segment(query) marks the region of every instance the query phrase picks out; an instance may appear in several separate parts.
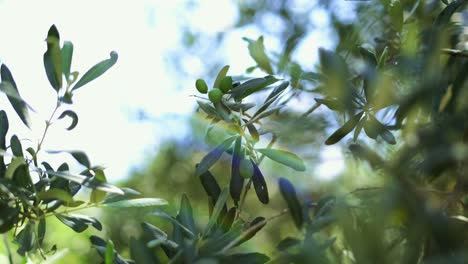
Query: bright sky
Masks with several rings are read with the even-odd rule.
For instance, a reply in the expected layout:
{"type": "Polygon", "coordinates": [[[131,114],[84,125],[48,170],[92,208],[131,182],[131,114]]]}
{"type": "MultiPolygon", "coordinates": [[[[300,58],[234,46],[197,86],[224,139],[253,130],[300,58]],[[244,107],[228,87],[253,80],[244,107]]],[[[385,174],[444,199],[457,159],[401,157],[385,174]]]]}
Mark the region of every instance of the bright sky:
{"type": "MultiPolygon", "coordinates": [[[[188,96],[194,93],[193,81],[179,76],[174,76],[168,70],[165,54],[178,45],[181,34],[181,25],[188,23],[201,30],[213,33],[221,31],[235,23],[236,10],[231,1],[200,1],[199,6],[188,14],[181,11],[180,5],[186,1],[178,0],[165,1],[149,0],[135,1],[83,0],[79,1],[47,0],[37,1],[5,0],[0,2],[0,24],[2,28],[2,43],[0,47],[0,60],[10,68],[23,98],[38,112],[32,113],[33,125],[32,132],[25,129],[2,96],[0,103],[10,114],[11,131],[21,131],[21,136],[34,139],[34,147],[42,134],[44,123],[55,105],[55,91],[50,87],[44,72],[42,57],[46,47],[44,40],[50,26],[55,23],[63,40],[71,40],[74,45],[72,71],[78,71],[82,74],[97,62],[109,58],[110,50],[118,51],[119,59],[115,66],[101,77],[78,90],[74,97],[72,109],[76,111],[80,118],[77,128],[71,131],[66,131],[69,119],[53,126],[46,139],[45,148],[49,150],[84,150],[93,164],[107,166],[106,173],[111,182],[126,176],[131,168],[142,164],[147,153],[156,151],[158,140],[179,134],[181,127],[176,116],[182,117],[192,112],[195,100],[188,96]],[[158,124],[132,121],[132,113],[141,108],[159,120],[158,124]],[[187,87],[182,90],[175,87],[187,87]]],[[[240,73],[247,67],[253,64],[248,55],[245,42],[240,39],[244,36],[255,38],[262,33],[252,27],[241,31],[237,30],[228,36],[225,43],[226,59],[233,66],[232,70],[240,73]]],[[[312,32],[299,47],[299,54],[325,46],[331,46],[330,33],[326,31],[327,18],[325,12],[318,10],[313,13],[314,21],[322,31],[312,32]]],[[[195,58],[187,62],[195,68],[203,66],[203,62],[195,58]]],[[[312,65],[316,59],[316,51],[309,56],[305,63],[312,65]]],[[[276,47],[280,44],[266,38],[266,46],[276,47]]],[[[333,149],[333,160],[341,159],[341,154],[333,149]]],[[[321,170],[332,174],[337,172],[335,162],[330,167],[335,167],[335,171],[321,170]]]]}

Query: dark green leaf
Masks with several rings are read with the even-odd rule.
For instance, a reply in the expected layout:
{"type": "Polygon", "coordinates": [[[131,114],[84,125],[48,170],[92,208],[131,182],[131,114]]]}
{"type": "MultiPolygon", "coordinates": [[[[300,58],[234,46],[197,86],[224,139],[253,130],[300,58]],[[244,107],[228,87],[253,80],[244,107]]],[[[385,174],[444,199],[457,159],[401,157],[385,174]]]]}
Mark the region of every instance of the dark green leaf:
{"type": "Polygon", "coordinates": [[[404,20],[403,19],[403,10],[402,5],[399,0],[395,0],[397,1],[391,1],[390,5],[389,6],[388,13],[390,17],[391,22],[394,28],[397,32],[401,32],[403,25],[404,20]]]}
{"type": "Polygon", "coordinates": [[[71,65],[73,53],[73,47],[74,49],[72,42],[68,41],[64,41],[64,43],[61,50],[62,66],[62,70],[65,77],[68,83],[70,81],[70,77],[71,65]]]}
{"type": "MultiPolygon", "coordinates": [[[[105,240],[96,236],[90,236],[90,240],[93,245],[94,246],[101,257],[105,258],[106,254],[107,244],[105,240]]],[[[114,262],[112,263],[119,264],[131,264],[135,262],[128,260],[126,260],[121,256],[114,250],[114,262]]]]}
{"type": "Polygon", "coordinates": [[[232,88],[231,92],[230,92],[235,101],[239,101],[251,94],[261,90],[272,84],[273,84],[279,80],[273,76],[270,75],[263,78],[257,78],[251,79],[243,83],[236,87],[232,88]]]}
{"type": "Polygon", "coordinates": [[[216,203],[214,207],[213,212],[205,228],[205,234],[209,234],[209,233],[213,227],[217,222],[223,208],[225,208],[227,199],[229,194],[229,190],[228,188],[224,188],[221,192],[216,203]]]}
{"type": "Polygon", "coordinates": [[[252,177],[252,181],[254,186],[255,191],[260,202],[265,203],[263,204],[268,204],[269,200],[269,198],[267,186],[264,177],[259,168],[255,163],[255,162],[251,160],[252,163],[254,167],[254,173],[252,177]]]}
{"type": "Polygon", "coordinates": [[[273,74],[273,71],[268,57],[265,52],[265,48],[263,42],[264,41],[263,36],[260,36],[256,41],[251,39],[246,38],[242,38],[248,42],[248,47],[250,55],[255,61],[257,64],[259,68],[260,68],[269,74],[273,74]]]}
{"type": "Polygon", "coordinates": [[[137,191],[130,188],[129,188],[124,187],[120,189],[122,190],[124,194],[108,193],[105,198],[104,197],[103,203],[111,203],[119,201],[126,200],[134,198],[136,198],[136,196],[141,195],[141,193],[137,191]]]}
{"type": "Polygon", "coordinates": [[[314,99],[317,103],[322,104],[329,108],[331,110],[342,112],[345,110],[345,106],[338,100],[334,99],[324,99],[316,98],[314,99]]]}
{"type": "Polygon", "coordinates": [[[206,193],[214,200],[216,200],[221,192],[221,190],[216,180],[213,176],[209,171],[204,172],[206,173],[201,174],[199,178],[206,193]]]}
{"type": "Polygon", "coordinates": [[[382,168],[384,164],[384,161],[378,154],[371,150],[367,147],[361,145],[355,144],[350,144],[349,148],[354,156],[360,159],[362,159],[368,161],[371,166],[375,168],[382,168]]]}
{"type": "Polygon", "coordinates": [[[62,86],[62,62],[60,46],[60,38],[59,33],[55,25],[52,25],[48,31],[48,35],[46,40],[47,44],[47,51],[44,53],[43,58],[44,65],[46,72],[47,77],[50,83],[54,89],[58,92],[62,86]]]}
{"type": "Polygon", "coordinates": [[[280,241],[276,248],[281,251],[285,250],[293,246],[295,246],[301,243],[301,240],[300,240],[296,238],[288,237],[280,241]]]}
{"type": "Polygon", "coordinates": [[[185,194],[183,194],[181,199],[179,215],[181,223],[189,229],[192,233],[197,234],[195,223],[193,216],[192,207],[188,198],[185,194]]]}
{"type": "Polygon", "coordinates": [[[23,153],[22,146],[20,141],[16,135],[13,135],[11,138],[10,142],[11,148],[12,151],[14,156],[18,157],[22,157],[24,156],[23,153]]]}
{"type": "Polygon", "coordinates": [[[62,119],[67,116],[70,116],[68,117],[72,118],[72,122],[68,128],[67,129],[67,130],[71,130],[76,127],[76,126],[78,122],[78,116],[74,111],[70,110],[65,110],[58,118],[58,119],[62,119]]]}
{"type": "Polygon", "coordinates": [[[217,161],[221,156],[230,146],[235,139],[237,137],[230,137],[225,140],[214,149],[205,156],[200,162],[196,168],[196,173],[194,174],[198,177],[210,169],[217,161]]]}
{"type": "Polygon", "coordinates": [[[339,141],[354,129],[363,115],[362,111],[351,118],[341,127],[332,134],[325,142],[326,145],[331,145],[336,143],[339,141]]]}
{"type": "Polygon", "coordinates": [[[187,234],[191,237],[194,238],[195,236],[189,229],[182,224],[181,225],[180,221],[164,212],[159,210],[157,210],[153,212],[153,215],[155,215],[167,220],[171,222],[174,226],[178,226],[180,228],[187,234]]]}
{"type": "Polygon", "coordinates": [[[235,204],[237,205],[240,199],[240,196],[243,188],[244,182],[244,178],[240,176],[240,171],[241,151],[242,137],[237,137],[236,141],[235,141],[231,165],[231,173],[230,186],[229,184],[230,190],[230,194],[235,204]]]}
{"type": "Polygon", "coordinates": [[[49,189],[46,191],[37,192],[36,197],[39,200],[46,200],[44,201],[53,200],[60,200],[67,203],[73,203],[74,201],[72,195],[68,192],[64,190],[60,189],[49,189]]]}
{"type": "Polygon", "coordinates": [[[202,109],[208,116],[213,117],[218,117],[219,119],[219,116],[216,110],[210,105],[201,101],[196,100],[198,101],[197,102],[201,110],[202,109]]]}
{"type": "Polygon", "coordinates": [[[299,171],[305,171],[306,168],[304,163],[302,159],[297,156],[296,154],[283,150],[267,148],[263,148],[265,149],[256,149],[256,151],[261,153],[267,157],[277,162],[299,171]]]}
{"type": "Polygon", "coordinates": [[[281,105],[274,107],[257,115],[251,118],[246,124],[247,125],[253,124],[254,123],[261,119],[273,114],[279,111],[285,105],[281,105]]]}
{"type": "Polygon", "coordinates": [[[254,117],[261,114],[262,113],[274,102],[278,99],[282,92],[289,86],[289,82],[283,82],[273,90],[267,98],[263,105],[257,110],[253,116],[254,117]]]}
{"type": "Polygon", "coordinates": [[[443,11],[438,15],[434,22],[434,26],[439,27],[445,26],[449,23],[452,16],[459,8],[465,4],[466,4],[466,0],[455,0],[445,7],[443,11]]]}
{"type": "Polygon", "coordinates": [[[285,200],[288,206],[289,211],[292,217],[297,228],[300,229],[302,226],[304,219],[303,220],[302,208],[296,195],[296,192],[294,186],[288,180],[284,178],[280,178],[279,181],[279,186],[281,194],[285,200]]]}
{"type": "Polygon", "coordinates": [[[0,73],[2,81],[3,82],[11,84],[12,85],[7,87],[9,87],[11,91],[4,91],[7,95],[8,100],[24,124],[30,129],[30,125],[29,114],[27,105],[21,97],[18,90],[17,86],[10,71],[7,66],[3,64],[0,69],[0,73]]]}
{"type": "MultiPolygon", "coordinates": [[[[9,124],[7,116],[5,112],[6,111],[0,110],[0,150],[6,151],[6,136],[9,128],[9,124]]],[[[5,164],[3,155],[0,155],[0,178],[6,177],[5,176],[6,166],[5,164]]]]}
{"type": "Polygon", "coordinates": [[[97,229],[98,230],[102,230],[102,226],[100,222],[96,219],[95,218],[83,215],[79,215],[75,214],[71,215],[56,214],[56,217],[64,224],[68,226],[74,230],[75,232],[80,233],[87,229],[89,225],[90,225],[97,229]]]}
{"type": "Polygon", "coordinates": [[[260,139],[260,137],[258,132],[254,124],[248,124],[247,127],[250,134],[254,142],[258,142],[260,139]]]}
{"type": "Polygon", "coordinates": [[[63,152],[71,154],[74,159],[82,165],[86,167],[86,168],[90,168],[91,166],[90,162],[85,152],[76,150],[55,150],[51,151],[47,151],[48,153],[53,154],[63,153],[63,152]]]}
{"type": "Polygon", "coordinates": [[[12,159],[5,173],[5,177],[8,179],[13,179],[14,174],[19,167],[23,165],[26,165],[26,162],[24,158],[22,157],[16,157],[12,159]]]}
{"type": "Polygon", "coordinates": [[[255,219],[251,221],[247,227],[242,233],[240,238],[235,245],[236,246],[237,246],[249,240],[253,237],[265,226],[267,222],[265,218],[263,217],[256,217],[255,219]]]}
{"type": "Polygon", "coordinates": [[[118,54],[114,51],[113,50],[110,54],[110,58],[106,60],[102,61],[95,65],[84,74],[81,78],[74,86],[71,90],[71,91],[75,90],[92,81],[100,76],[104,73],[115,64],[118,58],[118,54]]]}
{"type": "Polygon", "coordinates": [[[226,76],[230,66],[228,65],[226,65],[219,71],[217,76],[213,85],[213,88],[219,88],[220,86],[221,80],[226,76]]]}
{"type": "Polygon", "coordinates": [[[46,230],[46,219],[44,218],[40,218],[37,229],[37,239],[40,246],[42,246],[42,243],[45,236],[46,230]]]}
{"type": "Polygon", "coordinates": [[[19,247],[17,251],[19,255],[24,256],[26,252],[28,252],[34,249],[36,241],[36,236],[34,231],[35,227],[34,223],[30,221],[29,220],[25,227],[21,230],[15,238],[15,242],[19,244],[19,247]]]}
{"type": "Polygon", "coordinates": [[[360,46],[359,49],[359,51],[362,57],[369,65],[374,67],[377,66],[377,59],[374,51],[371,50],[364,46],[360,46]]]}
{"type": "Polygon", "coordinates": [[[223,220],[221,224],[221,227],[224,232],[227,232],[231,227],[235,219],[237,212],[237,211],[236,207],[231,207],[228,211],[223,220]]]}

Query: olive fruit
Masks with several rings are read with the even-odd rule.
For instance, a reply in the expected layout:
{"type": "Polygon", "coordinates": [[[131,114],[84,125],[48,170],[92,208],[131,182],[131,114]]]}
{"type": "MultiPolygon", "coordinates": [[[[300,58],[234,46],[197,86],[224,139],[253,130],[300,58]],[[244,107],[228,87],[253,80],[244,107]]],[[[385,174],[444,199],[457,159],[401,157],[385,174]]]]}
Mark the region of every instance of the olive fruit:
{"type": "Polygon", "coordinates": [[[195,84],[196,86],[196,88],[200,93],[205,94],[208,92],[208,87],[206,83],[203,79],[197,79],[195,84]]]}
{"type": "Polygon", "coordinates": [[[242,177],[247,179],[252,177],[254,168],[253,169],[253,165],[250,159],[242,159],[239,166],[239,170],[240,174],[242,177]]]}
{"type": "Polygon", "coordinates": [[[211,102],[216,103],[222,102],[221,101],[221,97],[222,99],[223,94],[220,89],[216,88],[213,88],[213,89],[209,91],[208,96],[211,102]]]}
{"type": "Polygon", "coordinates": [[[220,85],[219,89],[224,93],[230,92],[228,91],[231,90],[233,85],[232,81],[232,77],[230,76],[224,76],[226,77],[222,78],[219,87],[220,85]]]}

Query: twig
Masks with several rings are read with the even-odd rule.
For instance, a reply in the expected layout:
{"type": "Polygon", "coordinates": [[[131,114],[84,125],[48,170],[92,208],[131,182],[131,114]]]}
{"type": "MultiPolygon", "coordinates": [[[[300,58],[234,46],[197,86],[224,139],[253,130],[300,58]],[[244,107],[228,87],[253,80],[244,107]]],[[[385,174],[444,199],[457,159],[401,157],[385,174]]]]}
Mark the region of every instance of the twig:
{"type": "Polygon", "coordinates": [[[442,49],[442,53],[445,54],[452,56],[458,56],[468,58],[468,52],[460,50],[450,49],[442,49]]]}

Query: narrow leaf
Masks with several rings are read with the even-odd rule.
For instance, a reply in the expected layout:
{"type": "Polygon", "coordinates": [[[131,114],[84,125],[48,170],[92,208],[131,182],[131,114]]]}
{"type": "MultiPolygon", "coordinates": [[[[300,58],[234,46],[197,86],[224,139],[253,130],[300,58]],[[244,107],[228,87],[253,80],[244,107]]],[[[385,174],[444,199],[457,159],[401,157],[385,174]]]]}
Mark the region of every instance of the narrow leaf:
{"type": "Polygon", "coordinates": [[[38,170],[41,172],[56,176],[70,181],[78,183],[86,187],[93,189],[98,189],[106,192],[119,194],[123,195],[124,193],[122,190],[108,183],[98,181],[98,180],[94,179],[94,177],[89,177],[82,175],[72,174],[64,172],[56,171],[52,171],[48,170],[44,171],[38,170]]]}
{"type": "Polygon", "coordinates": [[[196,172],[195,173],[197,177],[209,170],[218,160],[220,158],[224,151],[226,151],[230,146],[236,137],[230,137],[225,140],[214,149],[205,156],[200,162],[196,168],[196,172]]]}
{"type": "Polygon", "coordinates": [[[115,202],[109,203],[104,203],[100,205],[103,207],[126,208],[130,207],[135,208],[150,207],[154,207],[158,206],[167,205],[167,201],[163,199],[159,198],[136,198],[138,199],[123,200],[115,202]]]}
{"type": "Polygon", "coordinates": [[[58,119],[62,119],[66,117],[67,116],[71,118],[72,119],[72,123],[70,125],[67,129],[67,130],[71,130],[76,127],[76,126],[78,122],[78,116],[74,111],[70,110],[65,110],[58,118],[58,119]]]}
{"type": "Polygon", "coordinates": [[[10,71],[7,66],[3,64],[0,69],[0,73],[2,81],[12,85],[8,87],[3,87],[2,91],[5,91],[5,92],[10,103],[24,124],[30,129],[30,125],[29,114],[27,105],[21,97],[18,90],[17,86],[10,71]],[[10,88],[11,92],[4,90],[9,88],[10,88]]]}
{"type": "Polygon", "coordinates": [[[255,191],[260,202],[265,203],[263,204],[268,204],[269,200],[269,196],[267,186],[264,177],[259,168],[251,159],[252,164],[254,168],[254,173],[252,177],[252,181],[254,186],[255,191]]]}
{"type": "Polygon", "coordinates": [[[231,66],[227,65],[220,70],[214,82],[213,87],[214,88],[220,88],[220,84],[222,79],[226,76],[228,71],[230,67],[231,66]]]}
{"type": "Polygon", "coordinates": [[[102,230],[102,226],[100,222],[96,219],[94,217],[90,217],[85,215],[80,215],[76,214],[70,215],[56,214],[56,216],[61,222],[74,230],[75,232],[80,233],[86,230],[90,224],[91,225],[98,230],[102,230]]]}
{"type": "Polygon", "coordinates": [[[46,73],[48,79],[53,88],[58,92],[62,86],[62,62],[60,46],[60,38],[59,33],[55,25],[52,25],[49,30],[46,40],[47,44],[47,50],[43,56],[43,60],[46,73]]]}
{"type": "Polygon", "coordinates": [[[210,218],[206,227],[205,228],[205,234],[209,234],[211,228],[215,225],[222,210],[225,206],[229,193],[229,189],[228,188],[224,188],[221,193],[214,207],[213,212],[210,218]]]}
{"type": "Polygon", "coordinates": [[[73,50],[74,48],[72,42],[68,41],[65,41],[63,45],[61,50],[62,66],[62,70],[65,77],[68,83],[70,83],[70,75],[72,58],[73,54],[73,50]]]}
{"type": "Polygon", "coordinates": [[[22,146],[20,141],[16,135],[13,135],[11,138],[10,143],[11,149],[12,151],[14,156],[18,157],[22,157],[24,156],[23,153],[22,146]]]}
{"type": "Polygon", "coordinates": [[[300,229],[303,223],[304,218],[303,220],[302,208],[296,195],[296,192],[294,187],[291,183],[291,182],[284,178],[280,178],[279,181],[279,186],[281,194],[285,200],[288,206],[289,211],[292,217],[297,228],[300,229]]]}
{"type": "Polygon", "coordinates": [[[232,89],[230,93],[235,100],[235,101],[239,101],[251,94],[256,92],[262,90],[268,86],[273,84],[277,82],[279,79],[275,78],[274,76],[268,75],[268,76],[261,78],[257,78],[251,79],[233,88],[232,89]]]}
{"type": "Polygon", "coordinates": [[[326,145],[331,145],[336,143],[353,130],[358,123],[361,118],[363,114],[363,112],[361,112],[351,118],[340,128],[333,133],[325,142],[326,145]]]}
{"type": "Polygon", "coordinates": [[[242,38],[248,42],[248,47],[250,55],[253,58],[257,64],[259,68],[260,68],[269,74],[273,74],[273,71],[270,63],[270,59],[268,57],[265,52],[265,48],[263,43],[264,39],[261,35],[256,41],[251,39],[246,38],[242,38]]]}
{"type": "Polygon", "coordinates": [[[118,58],[118,54],[114,51],[113,50],[110,54],[110,58],[99,63],[95,65],[86,72],[81,78],[74,86],[71,90],[75,90],[92,81],[100,76],[104,73],[116,63],[118,58]]]}
{"type": "Polygon", "coordinates": [[[238,137],[235,142],[232,156],[231,169],[231,176],[229,188],[230,188],[230,194],[235,204],[237,205],[240,199],[240,197],[243,187],[244,183],[244,179],[240,174],[241,149],[242,138],[238,137]]]}
{"type": "Polygon", "coordinates": [[[192,231],[192,233],[197,234],[197,232],[193,215],[192,207],[188,198],[187,195],[183,194],[181,199],[179,215],[182,224],[192,231]]]}
{"type": "Polygon", "coordinates": [[[300,158],[295,154],[284,150],[264,148],[265,149],[257,149],[255,150],[259,152],[271,159],[277,162],[299,171],[305,171],[306,168],[304,163],[302,159],[300,158]]]}

